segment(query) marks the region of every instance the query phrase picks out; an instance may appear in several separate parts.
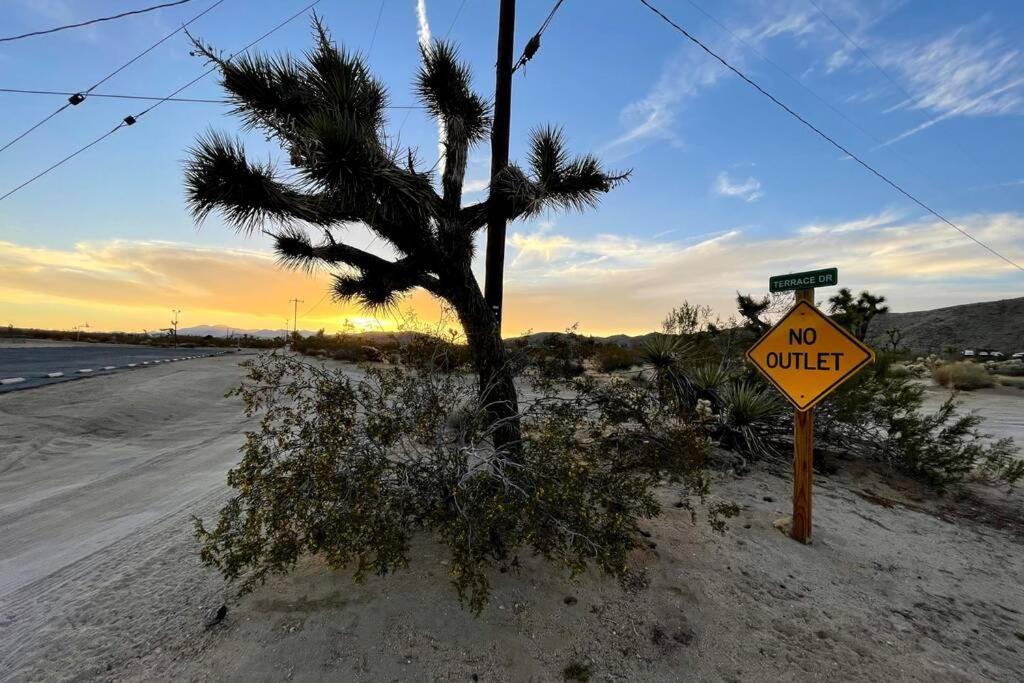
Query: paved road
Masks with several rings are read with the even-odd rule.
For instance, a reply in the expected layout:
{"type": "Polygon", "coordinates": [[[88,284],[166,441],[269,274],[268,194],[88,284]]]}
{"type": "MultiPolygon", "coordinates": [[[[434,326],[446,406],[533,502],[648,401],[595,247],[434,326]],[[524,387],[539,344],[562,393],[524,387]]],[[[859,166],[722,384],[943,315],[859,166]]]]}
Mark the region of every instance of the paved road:
{"type": "Polygon", "coordinates": [[[219,348],[154,348],[132,345],[92,344],[10,347],[0,348],[0,393],[30,388],[92,376],[147,368],[152,365],[159,365],[165,362],[184,362],[196,358],[222,354],[228,352],[219,348]],[[54,377],[46,376],[57,373],[61,375],[54,377]]]}

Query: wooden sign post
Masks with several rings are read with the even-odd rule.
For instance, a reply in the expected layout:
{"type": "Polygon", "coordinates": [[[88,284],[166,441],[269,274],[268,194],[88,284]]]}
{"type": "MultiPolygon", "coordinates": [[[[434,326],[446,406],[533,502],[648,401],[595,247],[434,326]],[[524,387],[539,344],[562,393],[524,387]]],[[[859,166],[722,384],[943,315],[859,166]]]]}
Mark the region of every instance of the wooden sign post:
{"type": "Polygon", "coordinates": [[[795,303],[792,309],[746,352],[746,358],[794,405],[794,460],[793,505],[791,536],[802,543],[811,542],[813,471],[813,407],[844,382],[874,360],[874,352],[814,306],[814,285],[824,286],[837,284],[837,272],[835,268],[773,277],[770,281],[770,291],[795,290],[795,303]]]}
{"type": "MultiPolygon", "coordinates": [[[[813,464],[813,406],[804,411],[794,410],[794,446],[792,516],[791,537],[805,545],[811,542],[812,518],[813,464]]],[[[805,302],[814,305],[814,288],[795,291],[795,303],[805,302]]]]}

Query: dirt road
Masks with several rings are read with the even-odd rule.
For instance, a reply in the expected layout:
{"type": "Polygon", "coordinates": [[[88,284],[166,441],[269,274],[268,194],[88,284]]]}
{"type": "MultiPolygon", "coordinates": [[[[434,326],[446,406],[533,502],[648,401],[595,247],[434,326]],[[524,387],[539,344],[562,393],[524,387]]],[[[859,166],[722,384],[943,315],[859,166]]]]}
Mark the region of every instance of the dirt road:
{"type": "Polygon", "coordinates": [[[0,396],[0,637],[0,681],[114,680],[119,681],[441,680],[558,681],[567,667],[591,671],[593,680],[804,680],[1017,681],[1024,670],[1024,530],[1020,493],[986,491],[1013,515],[959,515],[965,503],[850,461],[834,476],[816,476],[814,545],[800,546],[773,527],[789,510],[788,466],[759,467],[746,476],[719,475],[712,500],[735,501],[742,510],[723,537],[693,523],[673,486],[660,489],[664,515],[645,524],[649,545],[634,557],[648,579],[627,589],[588,572],[573,582],[563,572],[524,552],[515,567],[494,568],[492,601],[478,618],[460,609],[449,581],[446,550],[426,536],[416,537],[409,569],[353,586],[348,572],[332,572],[315,558],[242,598],[199,563],[189,515],[211,518],[226,494],[224,474],[236,462],[245,424],[238,399],[222,397],[241,377],[236,358],[225,356],[0,396]],[[224,603],[229,607],[226,620],[205,629],[204,613],[224,603]]]}
{"type": "Polygon", "coordinates": [[[241,377],[237,356],[227,356],[157,367],[142,373],[128,373],[0,396],[0,630],[0,677],[19,679],[30,672],[47,680],[69,673],[47,670],[47,660],[57,665],[63,654],[71,658],[79,674],[95,674],[134,652],[142,652],[159,633],[164,617],[176,611],[201,609],[193,602],[218,598],[192,592],[196,563],[194,545],[189,542],[189,519],[191,514],[208,514],[225,492],[225,471],[236,462],[244,426],[239,399],[223,396],[241,377]],[[174,572],[159,571],[167,563],[181,563],[174,572]]]}

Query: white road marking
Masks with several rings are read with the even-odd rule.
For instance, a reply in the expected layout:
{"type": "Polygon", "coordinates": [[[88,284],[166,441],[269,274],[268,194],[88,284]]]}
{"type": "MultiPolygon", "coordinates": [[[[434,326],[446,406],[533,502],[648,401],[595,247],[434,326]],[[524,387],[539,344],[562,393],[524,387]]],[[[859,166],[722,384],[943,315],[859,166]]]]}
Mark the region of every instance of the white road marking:
{"type": "Polygon", "coordinates": [[[48,378],[54,378],[63,377],[65,373],[61,372],[52,372],[46,374],[47,379],[48,378]]]}
{"type": "Polygon", "coordinates": [[[80,375],[81,374],[93,373],[93,369],[80,369],[77,371],[80,375]]]}
{"type": "Polygon", "coordinates": [[[8,378],[0,379],[0,385],[7,385],[19,383],[26,381],[25,378],[19,377],[8,378]]]}
{"type": "Polygon", "coordinates": [[[106,370],[111,370],[116,369],[116,366],[105,366],[101,369],[106,370]]]}

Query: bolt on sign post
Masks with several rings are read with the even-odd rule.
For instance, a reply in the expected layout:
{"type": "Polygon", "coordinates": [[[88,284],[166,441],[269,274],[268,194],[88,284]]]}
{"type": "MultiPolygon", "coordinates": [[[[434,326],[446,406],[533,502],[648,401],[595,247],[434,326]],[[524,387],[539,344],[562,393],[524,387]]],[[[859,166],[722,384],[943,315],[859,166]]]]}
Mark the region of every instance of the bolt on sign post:
{"type": "Polygon", "coordinates": [[[791,536],[802,543],[810,543],[812,524],[813,446],[813,407],[861,369],[874,361],[874,351],[820,311],[814,304],[814,286],[834,286],[838,281],[837,269],[831,269],[770,277],[769,287],[772,292],[795,291],[795,306],[747,351],[746,358],[794,405],[794,486],[791,536]]]}

